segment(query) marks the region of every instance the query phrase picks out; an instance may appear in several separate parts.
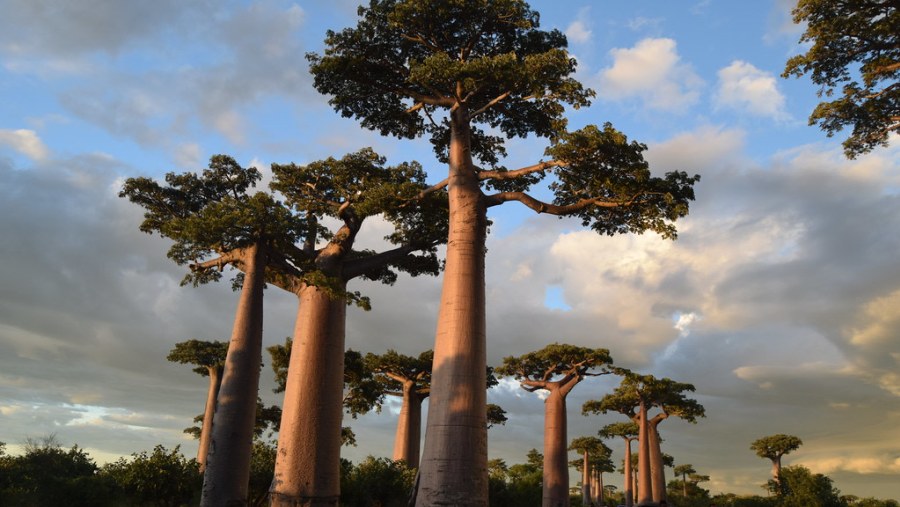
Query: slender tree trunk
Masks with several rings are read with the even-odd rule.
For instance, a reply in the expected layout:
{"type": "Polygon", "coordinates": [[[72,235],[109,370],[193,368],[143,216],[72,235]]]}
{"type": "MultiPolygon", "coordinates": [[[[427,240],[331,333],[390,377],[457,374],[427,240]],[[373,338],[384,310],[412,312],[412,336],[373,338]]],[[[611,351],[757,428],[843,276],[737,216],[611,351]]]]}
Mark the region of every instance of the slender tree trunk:
{"type": "Polygon", "coordinates": [[[565,397],[558,389],[551,389],[550,394],[545,401],[544,455],[543,462],[543,484],[542,507],[569,507],[569,492],[567,446],[567,419],[565,397]]]}
{"type": "Polygon", "coordinates": [[[657,504],[663,500],[667,500],[664,464],[663,462],[658,427],[660,420],[655,420],[648,423],[648,433],[650,448],[650,457],[652,488],[653,499],[657,504]]]}
{"type": "Polygon", "coordinates": [[[598,505],[605,505],[605,494],[603,478],[603,472],[599,471],[597,475],[598,477],[598,491],[596,496],[599,500],[598,505]]]}
{"type": "Polygon", "coordinates": [[[404,382],[403,391],[403,400],[397,426],[393,456],[393,460],[404,460],[410,468],[418,468],[419,462],[421,430],[421,408],[423,399],[416,391],[415,381],[404,382]]]}
{"type": "Polygon", "coordinates": [[[486,352],[484,267],[486,231],[486,210],[471,158],[469,143],[470,134],[466,110],[463,105],[451,113],[450,169],[449,182],[449,232],[442,292],[435,342],[431,390],[424,448],[420,465],[420,475],[416,498],[416,507],[444,506],[471,507],[486,507],[488,503],[486,396],[486,352]]]}
{"type": "Polygon", "coordinates": [[[201,429],[197,459],[201,473],[205,472],[207,455],[209,450],[209,446],[217,396],[221,386],[222,380],[223,367],[219,366],[215,367],[208,367],[209,379],[208,393],[203,418],[201,429]]]}
{"type": "Polygon", "coordinates": [[[338,298],[333,298],[315,286],[304,286],[299,292],[299,305],[286,387],[273,482],[270,491],[270,506],[338,506],[340,492],[340,459],[346,302],[338,298]]]}
{"type": "Polygon", "coordinates": [[[592,497],[591,492],[592,478],[589,461],[589,453],[586,449],[583,454],[582,475],[582,506],[587,507],[591,505],[592,497]]]}
{"type": "Polygon", "coordinates": [[[260,372],[262,343],[264,271],[266,262],[264,248],[258,244],[246,248],[243,258],[244,279],[235,315],[235,319],[214,414],[201,498],[201,505],[205,507],[220,507],[243,506],[247,502],[250,462],[260,372]]]}
{"type": "Polygon", "coordinates": [[[632,438],[626,438],[626,450],[624,468],[624,498],[626,507],[633,507],[634,489],[634,480],[632,466],[632,453],[631,446],[632,438]]]}
{"type": "Polygon", "coordinates": [[[683,474],[683,497],[686,498],[687,498],[688,493],[687,492],[687,483],[686,474],[683,474]]]}
{"type": "Polygon", "coordinates": [[[650,448],[649,425],[647,419],[647,407],[642,403],[640,407],[639,424],[638,477],[637,481],[638,497],[637,506],[653,505],[653,497],[650,458],[650,448]]]}

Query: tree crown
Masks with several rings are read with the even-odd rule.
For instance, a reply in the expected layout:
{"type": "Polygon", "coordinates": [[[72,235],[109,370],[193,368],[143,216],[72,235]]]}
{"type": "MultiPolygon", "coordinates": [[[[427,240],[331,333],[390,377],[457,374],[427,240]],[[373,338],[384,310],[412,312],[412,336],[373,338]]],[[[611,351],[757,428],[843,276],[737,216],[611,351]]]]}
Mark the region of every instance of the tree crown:
{"type": "Polygon", "coordinates": [[[829,137],[849,126],[853,126],[852,133],[843,143],[846,156],[851,158],[887,144],[890,134],[900,128],[900,8],[895,2],[859,0],[836,2],[829,0],[800,0],[793,11],[794,22],[807,25],[800,42],[809,45],[805,53],[792,57],[787,61],[783,77],[809,74],[812,82],[820,86],[818,96],[832,98],[837,91],[838,98],[821,102],[809,117],[810,124],[819,124],[829,137]]]}
{"type": "Polygon", "coordinates": [[[177,362],[183,364],[193,364],[198,366],[192,370],[203,376],[209,376],[209,368],[220,368],[224,366],[228,347],[228,342],[215,341],[204,341],[192,339],[182,342],[176,343],[168,355],[167,360],[173,362],[177,362]]]}
{"type": "Polygon", "coordinates": [[[780,434],[775,434],[757,439],[751,444],[750,449],[756,452],[759,457],[766,458],[774,460],[799,448],[802,444],[802,440],[798,437],[792,435],[780,434]]]}

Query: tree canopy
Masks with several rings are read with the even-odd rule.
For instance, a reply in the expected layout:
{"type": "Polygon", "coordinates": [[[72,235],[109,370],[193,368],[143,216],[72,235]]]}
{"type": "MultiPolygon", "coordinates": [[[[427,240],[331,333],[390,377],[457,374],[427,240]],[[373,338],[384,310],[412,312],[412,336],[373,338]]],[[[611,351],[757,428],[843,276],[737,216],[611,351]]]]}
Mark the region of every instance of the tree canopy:
{"type": "Polygon", "coordinates": [[[176,343],[166,358],[169,361],[184,364],[192,364],[198,366],[192,370],[202,376],[209,376],[209,368],[221,368],[224,366],[228,347],[228,343],[219,341],[205,341],[192,339],[182,342],[176,343]]]}
{"type": "Polygon", "coordinates": [[[789,453],[799,448],[802,444],[802,440],[798,437],[792,435],[780,434],[775,434],[757,439],[751,444],[750,449],[756,452],[759,457],[775,460],[779,459],[784,455],[789,453]]]}
{"type": "Polygon", "coordinates": [[[495,369],[496,374],[511,376],[521,381],[523,388],[531,392],[541,389],[548,389],[551,383],[557,382],[564,385],[573,379],[580,380],[587,376],[596,376],[611,373],[607,366],[612,363],[612,359],[607,349],[599,348],[595,349],[565,344],[553,343],[540,350],[527,353],[519,357],[509,356],[503,359],[503,364],[495,369]]]}
{"type": "Polygon", "coordinates": [[[786,64],[783,77],[809,75],[814,84],[819,86],[818,95],[823,98],[809,117],[810,124],[818,124],[829,137],[847,127],[852,127],[852,132],[843,143],[845,154],[851,158],[887,144],[890,135],[900,129],[900,20],[900,6],[891,1],[851,0],[836,2],[832,0],[800,0],[793,11],[794,22],[807,26],[799,42],[809,45],[805,53],[790,58],[786,64]]]}

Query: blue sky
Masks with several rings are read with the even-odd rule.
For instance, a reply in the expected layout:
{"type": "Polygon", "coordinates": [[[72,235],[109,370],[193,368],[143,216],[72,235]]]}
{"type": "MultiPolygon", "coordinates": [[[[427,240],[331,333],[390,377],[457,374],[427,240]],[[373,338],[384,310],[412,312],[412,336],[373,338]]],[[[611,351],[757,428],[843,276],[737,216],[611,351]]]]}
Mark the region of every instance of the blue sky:
{"type": "MultiPolygon", "coordinates": [[[[673,243],[651,236],[598,237],[571,221],[535,215],[512,203],[495,210],[487,260],[489,357],[492,362],[557,341],[609,348],[618,365],[694,384],[708,415],[695,426],[668,420],[660,427],[668,454],[710,476],[712,492],[760,493],[769,467],[749,450],[750,441],[767,434],[788,433],[803,437],[804,446],[785,460],[830,475],[845,494],[900,498],[900,340],[900,210],[897,142],[851,162],[842,157],[839,138],[829,139],[805,121],[818,99],[807,79],[780,79],[785,60],[797,52],[801,29],[790,22],[791,1],[596,2],[559,0],[531,2],[542,15],[542,26],[567,32],[581,81],[598,91],[592,107],[572,112],[571,126],[610,121],[631,138],[646,143],[653,171],[684,170],[702,175],[690,216],[679,223],[680,238],[673,243]]],[[[124,178],[202,169],[209,156],[223,152],[267,172],[270,163],[305,163],[371,146],[394,162],[418,159],[436,182],[446,174],[425,141],[388,140],[338,116],[312,87],[304,53],[321,51],[325,31],[355,24],[355,1],[160,1],[156,2],[0,0],[0,235],[0,415],[0,437],[14,452],[25,439],[55,432],[65,445],[78,443],[102,461],[165,444],[193,453],[197,446],[180,433],[204,404],[204,381],[187,368],[164,361],[168,349],[187,338],[225,339],[236,299],[226,286],[179,288],[180,269],[166,259],[167,241],[137,232],[141,210],[115,196],[124,178]]],[[[362,351],[417,353],[432,346],[439,279],[402,279],[392,288],[358,284],[373,300],[373,312],[349,311],[347,344],[362,351]]],[[[528,449],[541,446],[542,406],[539,398],[506,381],[488,395],[509,412],[509,424],[490,433],[490,456],[521,463],[528,449]]],[[[360,438],[346,456],[390,455],[395,419],[389,410],[349,421],[360,438]]],[[[589,379],[570,394],[570,437],[592,434],[615,417],[581,417],[580,404],[609,390],[612,379],[589,379]]],[[[277,343],[292,331],[293,299],[273,291],[266,300],[266,345],[277,343]]],[[[511,140],[508,164],[513,169],[541,158],[542,140],[511,140]]],[[[272,377],[266,369],[261,394],[271,402],[272,377]]],[[[365,236],[374,243],[385,229],[372,223],[365,236]]]]}

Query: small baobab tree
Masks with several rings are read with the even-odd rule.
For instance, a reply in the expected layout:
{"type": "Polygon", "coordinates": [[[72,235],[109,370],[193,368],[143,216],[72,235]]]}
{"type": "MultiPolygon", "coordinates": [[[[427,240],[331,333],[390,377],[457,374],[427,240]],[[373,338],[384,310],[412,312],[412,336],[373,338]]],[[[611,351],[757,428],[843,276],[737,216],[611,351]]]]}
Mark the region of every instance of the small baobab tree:
{"type": "MultiPolygon", "coordinates": [[[[573,439],[569,446],[569,450],[573,450],[583,454],[581,459],[570,462],[571,465],[582,472],[582,506],[591,506],[596,495],[595,478],[598,466],[605,461],[611,463],[610,457],[611,453],[611,449],[604,444],[600,438],[589,436],[584,436],[573,439]]],[[[599,500],[602,506],[602,492],[599,500]]]]}
{"type": "Polygon", "coordinates": [[[516,378],[524,389],[530,392],[543,390],[549,393],[545,399],[544,454],[543,507],[569,506],[569,492],[567,448],[567,421],[566,398],[573,388],[586,377],[608,374],[612,360],[607,349],[596,349],[565,344],[553,343],[540,350],[517,357],[512,356],[504,358],[502,365],[496,369],[497,374],[516,378]]]}
{"type": "Polygon", "coordinates": [[[691,464],[683,464],[675,466],[673,472],[676,476],[680,476],[682,479],[682,494],[685,499],[688,495],[688,476],[697,473],[691,464]]]}
{"type": "Polygon", "coordinates": [[[637,424],[633,422],[618,422],[609,424],[603,427],[598,433],[600,437],[605,439],[617,437],[622,438],[625,443],[625,453],[623,469],[624,479],[623,493],[625,498],[625,506],[630,507],[633,505],[634,489],[631,442],[637,439],[639,428],[637,424]]]}
{"type": "Polygon", "coordinates": [[[776,434],[760,438],[753,442],[750,447],[759,457],[769,459],[772,464],[772,480],[780,492],[781,483],[781,457],[799,448],[802,444],[802,440],[798,437],[792,435],[780,434],[776,434]]]}
{"type": "Polygon", "coordinates": [[[206,401],[199,438],[199,445],[197,459],[202,473],[205,469],[206,461],[211,435],[212,422],[216,404],[216,399],[221,385],[222,377],[228,346],[228,342],[214,341],[204,341],[193,339],[187,341],[176,343],[166,360],[183,364],[192,364],[198,366],[192,370],[202,376],[209,377],[209,382],[206,401]]]}

